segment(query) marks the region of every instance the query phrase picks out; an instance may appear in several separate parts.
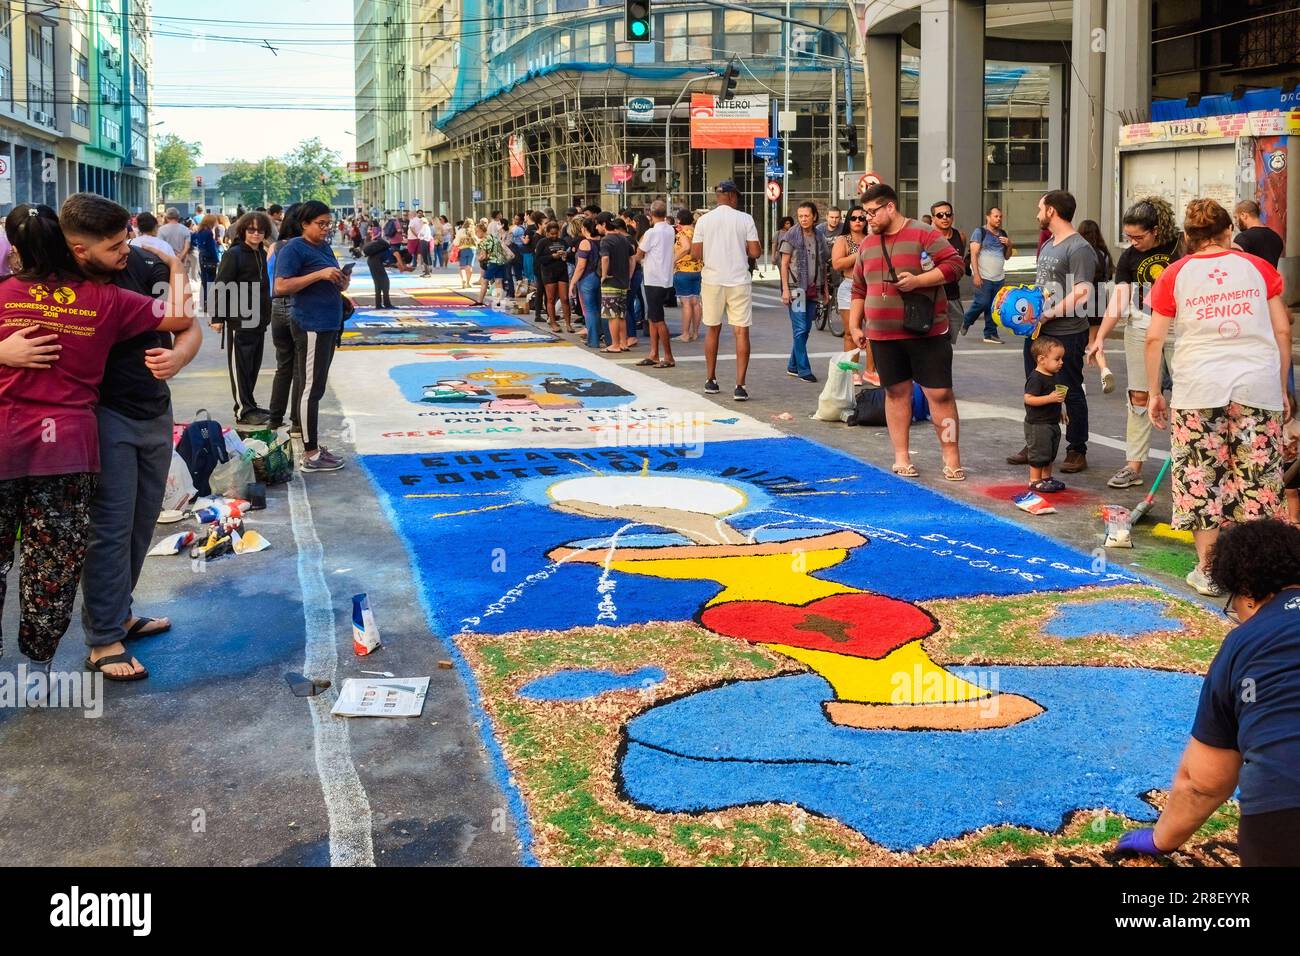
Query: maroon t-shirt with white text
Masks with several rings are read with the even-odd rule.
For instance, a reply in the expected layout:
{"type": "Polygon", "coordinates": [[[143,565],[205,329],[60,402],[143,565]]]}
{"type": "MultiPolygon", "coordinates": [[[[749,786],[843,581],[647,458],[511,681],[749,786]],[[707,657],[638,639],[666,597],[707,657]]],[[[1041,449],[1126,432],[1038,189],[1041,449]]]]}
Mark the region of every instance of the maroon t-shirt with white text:
{"type": "Polygon", "coordinates": [[[33,337],[56,333],[61,350],[49,369],[23,369],[0,366],[0,480],[100,471],[97,422],[94,412],[109,350],[114,344],[156,328],[165,313],[165,303],[109,284],[100,285],[86,280],[57,279],[35,282],[9,277],[0,282],[0,342],[24,327],[35,325],[41,329],[33,337]]]}

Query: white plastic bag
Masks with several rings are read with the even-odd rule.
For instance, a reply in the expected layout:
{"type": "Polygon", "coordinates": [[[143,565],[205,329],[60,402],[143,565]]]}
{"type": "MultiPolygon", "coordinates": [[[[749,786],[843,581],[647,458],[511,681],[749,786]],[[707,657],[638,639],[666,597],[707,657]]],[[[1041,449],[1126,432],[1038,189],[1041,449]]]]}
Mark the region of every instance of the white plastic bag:
{"type": "Polygon", "coordinates": [[[817,410],[811,417],[816,420],[843,422],[843,413],[852,410],[855,404],[855,397],[851,370],[839,367],[841,362],[857,362],[860,352],[856,350],[832,356],[829,362],[826,382],[819,397],[817,410]]]}
{"type": "Polygon", "coordinates": [[[196,495],[197,491],[188,467],[182,457],[174,449],[161,507],[164,511],[181,510],[196,495]]]}
{"type": "Polygon", "coordinates": [[[213,470],[210,480],[212,492],[228,498],[242,498],[246,492],[247,486],[255,480],[251,452],[242,457],[231,456],[226,462],[217,465],[213,470]]]}

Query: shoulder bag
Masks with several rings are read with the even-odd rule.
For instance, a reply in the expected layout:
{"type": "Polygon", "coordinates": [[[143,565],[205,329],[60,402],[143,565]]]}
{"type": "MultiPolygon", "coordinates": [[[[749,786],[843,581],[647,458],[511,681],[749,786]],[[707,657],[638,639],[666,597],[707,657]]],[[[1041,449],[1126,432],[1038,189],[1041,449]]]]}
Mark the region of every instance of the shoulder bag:
{"type": "MultiPolygon", "coordinates": [[[[904,292],[900,290],[898,294],[902,300],[904,308],[903,329],[915,335],[928,335],[932,329],[935,319],[934,307],[935,299],[933,295],[917,292],[904,292]]],[[[886,282],[897,284],[898,276],[894,268],[883,233],[880,237],[882,251],[888,268],[886,282]]]]}

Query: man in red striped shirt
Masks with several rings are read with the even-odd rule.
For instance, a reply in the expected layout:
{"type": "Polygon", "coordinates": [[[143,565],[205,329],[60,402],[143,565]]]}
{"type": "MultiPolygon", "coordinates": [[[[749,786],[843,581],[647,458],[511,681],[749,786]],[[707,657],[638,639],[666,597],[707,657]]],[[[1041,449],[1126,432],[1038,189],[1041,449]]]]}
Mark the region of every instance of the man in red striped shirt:
{"type": "Polygon", "coordinates": [[[958,447],[958,413],[952,386],[952,352],[944,284],[958,282],[964,273],[964,260],[938,230],[903,216],[898,209],[898,196],[890,186],[878,183],[864,193],[863,204],[873,236],[862,243],[855,269],[849,320],[852,338],[864,347],[869,339],[881,382],[886,391],[886,419],[895,458],[892,470],[902,477],[918,476],[910,458],[909,443],[914,381],[920,385],[928,401],[944,459],[943,476],[952,482],[965,480],[958,447]],[[929,328],[922,333],[904,328],[904,294],[923,296],[922,307],[934,314],[929,328]]]}

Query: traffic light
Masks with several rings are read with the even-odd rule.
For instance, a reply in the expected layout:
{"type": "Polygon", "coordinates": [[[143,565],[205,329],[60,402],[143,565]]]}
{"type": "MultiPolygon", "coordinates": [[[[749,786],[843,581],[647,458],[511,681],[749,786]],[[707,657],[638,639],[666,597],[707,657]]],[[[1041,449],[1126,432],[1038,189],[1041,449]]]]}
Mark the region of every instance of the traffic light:
{"type": "Polygon", "coordinates": [[[642,43],[651,42],[651,5],[650,0],[625,0],[625,42],[642,43]]]}
{"type": "Polygon", "coordinates": [[[203,188],[203,176],[195,176],[195,186],[200,189],[203,188]]]}
{"type": "Polygon", "coordinates": [[[839,147],[842,153],[849,157],[856,156],[859,152],[856,126],[852,124],[843,124],[840,129],[839,147]]]}
{"type": "Polygon", "coordinates": [[[718,97],[719,101],[724,101],[733,97],[737,86],[739,70],[737,63],[734,59],[728,64],[720,78],[718,97]]]}

